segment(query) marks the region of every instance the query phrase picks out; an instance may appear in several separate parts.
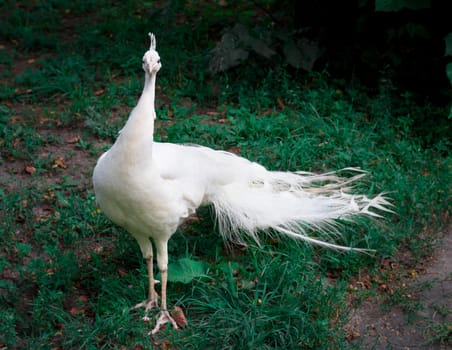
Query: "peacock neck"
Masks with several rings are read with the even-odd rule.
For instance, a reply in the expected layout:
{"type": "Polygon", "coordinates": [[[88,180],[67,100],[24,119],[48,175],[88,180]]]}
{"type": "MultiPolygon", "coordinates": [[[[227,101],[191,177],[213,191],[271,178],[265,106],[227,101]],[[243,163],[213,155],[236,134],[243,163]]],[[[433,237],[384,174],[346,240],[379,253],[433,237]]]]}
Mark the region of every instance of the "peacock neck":
{"type": "Polygon", "coordinates": [[[138,102],[138,105],[142,104],[146,104],[149,107],[154,111],[155,95],[155,91],[156,73],[150,74],[146,72],[145,77],[145,81],[143,91],[141,96],[138,102]]]}
{"type": "Polygon", "coordinates": [[[142,94],[141,95],[136,106],[133,110],[125,127],[133,132],[135,139],[141,134],[146,139],[152,138],[154,129],[155,110],[154,106],[155,100],[155,91],[156,73],[153,74],[145,73],[145,82],[142,94]]]}
{"type": "Polygon", "coordinates": [[[156,74],[151,75],[146,72],[144,88],[136,106],[132,111],[126,124],[120,133],[120,135],[116,143],[117,145],[116,149],[121,153],[126,152],[128,161],[135,163],[137,159],[147,159],[151,154],[152,150],[154,126],[155,112],[154,104],[155,100],[155,88],[156,74]]]}

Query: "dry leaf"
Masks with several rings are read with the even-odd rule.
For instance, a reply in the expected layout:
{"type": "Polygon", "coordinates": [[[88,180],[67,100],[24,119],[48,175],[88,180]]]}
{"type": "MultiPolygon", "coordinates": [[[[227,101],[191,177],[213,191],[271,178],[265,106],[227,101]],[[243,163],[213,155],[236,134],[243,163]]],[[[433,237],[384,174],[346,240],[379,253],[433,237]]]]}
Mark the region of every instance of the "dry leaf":
{"type": "Polygon", "coordinates": [[[360,337],[361,335],[358,331],[351,329],[350,329],[347,331],[346,338],[348,341],[352,341],[360,337]]]}
{"type": "Polygon", "coordinates": [[[180,328],[183,328],[188,325],[188,322],[185,316],[181,307],[177,306],[175,306],[173,310],[172,312],[171,310],[171,315],[176,323],[180,328]]]}
{"type": "Polygon", "coordinates": [[[280,108],[283,109],[286,107],[286,106],[282,100],[281,98],[277,98],[277,102],[280,108]]]}
{"type": "Polygon", "coordinates": [[[119,268],[117,271],[120,277],[123,277],[127,275],[127,271],[123,269],[119,268]]]}
{"type": "Polygon", "coordinates": [[[98,246],[94,248],[93,251],[98,254],[102,253],[104,249],[103,246],[98,246]]]}
{"type": "Polygon", "coordinates": [[[19,213],[16,217],[16,222],[21,223],[25,222],[25,217],[23,215],[19,213]]]}
{"type": "Polygon", "coordinates": [[[46,123],[50,123],[54,122],[54,119],[46,117],[41,116],[41,117],[38,118],[38,122],[41,126],[42,125],[46,123]]]}
{"type": "Polygon", "coordinates": [[[58,168],[56,167],[60,168],[65,169],[67,168],[67,166],[63,158],[59,157],[60,158],[57,158],[52,166],[52,168],[58,168]]]}
{"type": "Polygon", "coordinates": [[[69,311],[69,313],[73,316],[75,316],[83,314],[83,310],[80,308],[76,306],[73,306],[69,311]]]}
{"type": "Polygon", "coordinates": [[[71,144],[79,142],[80,138],[79,136],[76,136],[72,138],[66,140],[66,144],[67,143],[71,144]]]}
{"type": "Polygon", "coordinates": [[[77,301],[84,303],[87,303],[88,301],[88,297],[85,295],[80,295],[77,299],[77,301]]]}
{"type": "Polygon", "coordinates": [[[25,172],[29,174],[32,174],[36,172],[36,168],[30,165],[29,165],[25,167],[25,172]]]}
{"type": "Polygon", "coordinates": [[[172,344],[169,340],[165,339],[164,341],[163,339],[162,348],[164,350],[168,350],[173,348],[172,345],[172,344]]]}
{"type": "Polygon", "coordinates": [[[240,147],[230,147],[227,151],[234,154],[239,155],[240,155],[241,151],[240,147]]]}

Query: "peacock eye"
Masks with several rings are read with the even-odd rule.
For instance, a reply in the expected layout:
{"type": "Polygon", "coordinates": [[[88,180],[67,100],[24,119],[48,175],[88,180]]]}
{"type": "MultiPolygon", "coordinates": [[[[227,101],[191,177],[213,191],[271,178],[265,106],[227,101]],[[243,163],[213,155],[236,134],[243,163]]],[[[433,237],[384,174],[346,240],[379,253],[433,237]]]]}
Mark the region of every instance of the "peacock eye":
{"type": "Polygon", "coordinates": [[[160,59],[159,60],[158,58],[157,63],[160,63],[160,59]]]}

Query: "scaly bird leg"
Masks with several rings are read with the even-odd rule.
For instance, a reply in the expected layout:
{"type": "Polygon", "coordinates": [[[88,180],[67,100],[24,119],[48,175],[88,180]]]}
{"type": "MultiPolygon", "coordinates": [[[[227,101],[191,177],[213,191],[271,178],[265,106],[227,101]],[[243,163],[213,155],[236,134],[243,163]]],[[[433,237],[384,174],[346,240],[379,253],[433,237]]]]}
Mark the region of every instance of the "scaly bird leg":
{"type": "MultiPolygon", "coordinates": [[[[149,280],[149,287],[148,296],[147,300],[144,301],[135,305],[132,309],[140,308],[141,307],[145,307],[145,314],[153,308],[158,308],[158,295],[156,291],[155,290],[155,284],[160,282],[158,280],[154,280],[153,271],[153,256],[146,258],[146,263],[148,272],[149,280]]],[[[145,315],[145,319],[147,320],[147,318],[145,315]]]]}
{"type": "Polygon", "coordinates": [[[161,326],[165,325],[169,321],[175,329],[179,329],[174,319],[172,318],[167,309],[166,297],[167,275],[167,270],[163,270],[165,271],[161,271],[162,284],[161,289],[162,299],[161,310],[160,312],[154,328],[150,333],[151,334],[155,334],[160,330],[161,326]]]}

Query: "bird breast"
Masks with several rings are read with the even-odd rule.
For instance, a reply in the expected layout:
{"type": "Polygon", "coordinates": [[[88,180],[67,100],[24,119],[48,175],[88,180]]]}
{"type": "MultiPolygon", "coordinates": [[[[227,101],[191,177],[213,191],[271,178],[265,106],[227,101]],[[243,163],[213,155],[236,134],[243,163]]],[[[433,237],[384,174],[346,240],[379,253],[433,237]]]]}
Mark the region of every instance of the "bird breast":
{"type": "Polygon", "coordinates": [[[143,163],[138,168],[132,165],[122,163],[122,168],[118,162],[112,158],[112,154],[107,153],[100,158],[93,175],[93,182],[98,204],[104,213],[114,222],[134,234],[150,236],[157,233],[162,234],[169,234],[176,229],[182,217],[187,216],[187,210],[179,198],[175,198],[174,192],[165,182],[153,168],[143,163]]]}

